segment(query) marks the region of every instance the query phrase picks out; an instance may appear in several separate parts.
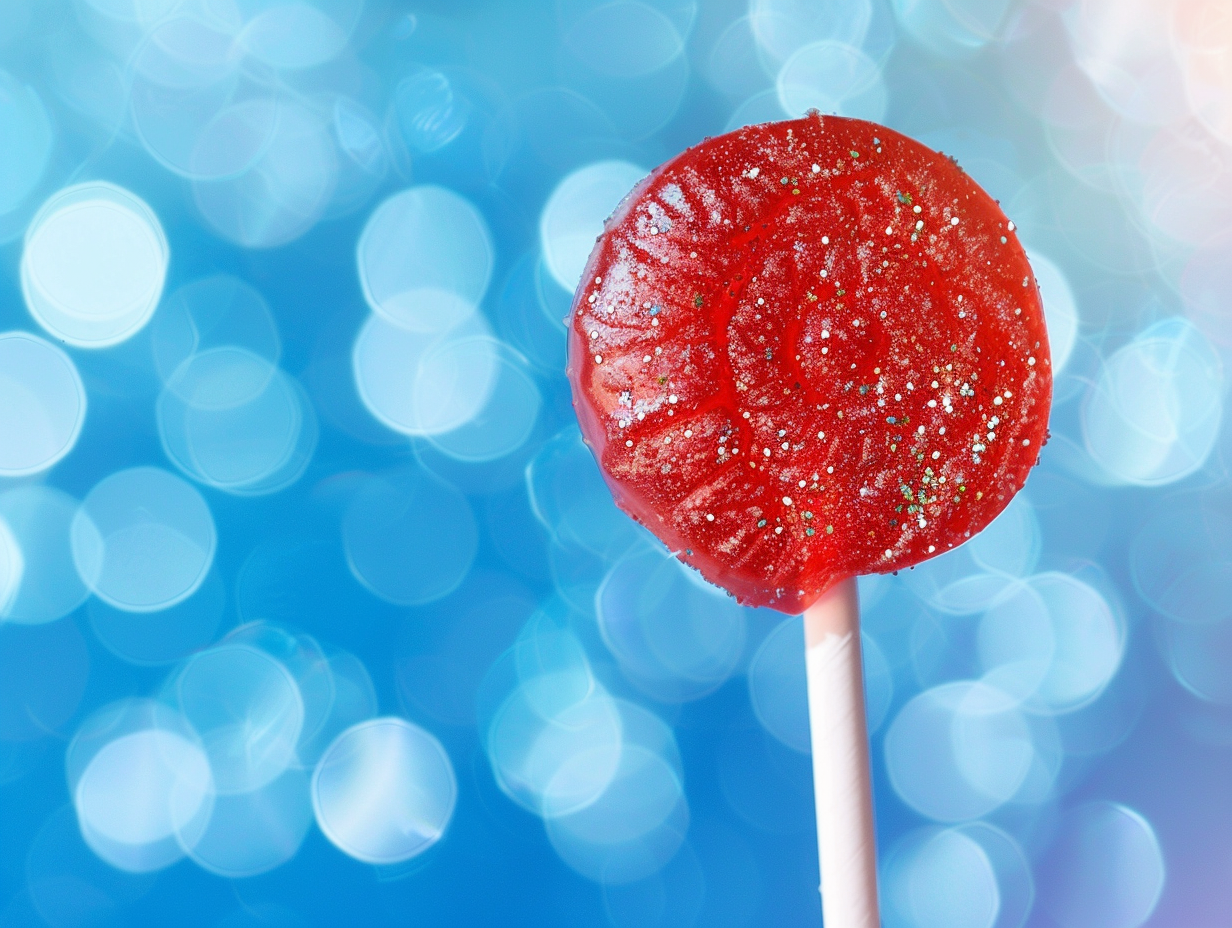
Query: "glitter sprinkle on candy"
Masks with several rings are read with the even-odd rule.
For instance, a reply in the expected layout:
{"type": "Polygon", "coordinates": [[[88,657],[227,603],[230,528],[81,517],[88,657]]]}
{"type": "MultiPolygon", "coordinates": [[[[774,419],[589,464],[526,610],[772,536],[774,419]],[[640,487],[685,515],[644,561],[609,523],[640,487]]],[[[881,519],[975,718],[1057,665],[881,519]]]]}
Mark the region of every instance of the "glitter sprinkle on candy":
{"type": "Polygon", "coordinates": [[[570,373],[581,427],[620,506],[706,576],[746,602],[797,613],[839,579],[864,573],[898,570],[950,549],[987,525],[1020,489],[1046,438],[1052,373],[1040,299],[1028,261],[1000,207],[949,159],[881,126],[814,114],[800,120],[750,127],[703,142],[656,170],[623,202],[597,245],[575,299],[569,338],[570,373]]]}

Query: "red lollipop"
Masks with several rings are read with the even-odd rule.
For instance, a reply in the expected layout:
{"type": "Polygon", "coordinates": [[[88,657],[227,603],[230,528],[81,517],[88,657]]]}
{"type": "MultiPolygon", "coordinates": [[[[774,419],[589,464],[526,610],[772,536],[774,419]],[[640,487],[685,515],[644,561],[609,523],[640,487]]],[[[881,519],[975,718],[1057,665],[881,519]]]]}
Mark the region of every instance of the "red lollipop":
{"type": "MultiPolygon", "coordinates": [[[[989,523],[1021,487],[1045,440],[1051,389],[1050,358],[1039,292],[1013,223],[956,163],[891,130],[867,122],[814,115],[798,120],[750,127],[703,142],[655,170],[618,206],[591,256],[569,320],[569,367],[578,419],[619,505],[707,578],[747,603],[800,613],[845,578],[908,567],[962,543],[989,523]]],[[[847,584],[808,611],[810,697],[827,926],[877,925],[870,813],[848,812],[868,791],[854,586],[847,584]],[[857,759],[831,764],[818,756],[844,750],[848,734],[860,744],[857,759]]]]}

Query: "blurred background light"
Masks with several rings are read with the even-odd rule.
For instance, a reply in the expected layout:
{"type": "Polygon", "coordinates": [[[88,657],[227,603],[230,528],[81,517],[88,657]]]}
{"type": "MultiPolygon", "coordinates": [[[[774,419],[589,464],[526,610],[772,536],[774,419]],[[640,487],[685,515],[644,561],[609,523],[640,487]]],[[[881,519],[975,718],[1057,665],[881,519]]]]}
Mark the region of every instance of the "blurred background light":
{"type": "MultiPolygon", "coordinates": [[[[281,342],[276,321],[266,300],[254,287],[231,275],[219,274],[195,280],[180,287],[165,300],[151,326],[152,353],[158,375],[165,384],[172,381],[183,364],[197,355],[224,348],[241,349],[275,366],[281,358],[281,342]]],[[[179,393],[181,399],[191,401],[193,392],[179,393]]],[[[183,377],[186,386],[194,385],[194,379],[183,377]]],[[[227,361],[231,355],[221,354],[219,359],[227,361]]],[[[242,389],[257,390],[256,384],[242,389]]]]}
{"type": "Polygon", "coordinates": [[[422,853],[442,837],[453,814],[457,791],[452,765],[439,742],[422,729],[398,718],[373,719],[346,730],[329,746],[314,771],[312,785],[315,816],[325,835],[346,854],[370,863],[389,864],[404,861],[422,853]]]}
{"type": "Polygon", "coordinates": [[[546,530],[562,543],[614,559],[629,549],[644,533],[621,514],[615,505],[594,459],[582,442],[580,432],[571,425],[543,445],[535,459],[527,467],[526,476],[530,500],[535,515],[546,530]]]}
{"type": "Polygon", "coordinates": [[[559,5],[563,45],[595,71],[615,77],[640,77],[661,70],[682,54],[696,8],[693,0],[653,0],[649,2],[626,0],[610,3],[587,0],[567,0],[559,5]]]}
{"type": "Polygon", "coordinates": [[[528,811],[545,819],[575,812],[595,802],[607,790],[616,775],[623,751],[624,719],[619,705],[595,679],[581,641],[549,611],[540,611],[529,619],[511,652],[506,652],[488,674],[489,705],[481,704],[480,720],[486,749],[497,784],[505,794],[528,811]]]}
{"type": "Polygon", "coordinates": [[[78,730],[66,752],[66,771],[82,836],[91,849],[111,865],[137,874],[165,868],[184,856],[185,850],[176,838],[180,830],[210,818],[215,793],[209,762],[189,724],[172,710],[152,701],[130,699],[107,705],[90,715],[78,730]]]}
{"type": "Polygon", "coordinates": [[[308,777],[302,770],[288,769],[275,779],[253,790],[216,796],[209,817],[192,820],[177,831],[177,838],[187,850],[188,856],[203,869],[218,876],[236,878],[251,877],[271,870],[294,858],[313,823],[308,794],[308,777]]]}
{"type": "Polygon", "coordinates": [[[120,659],[137,665],[163,665],[172,663],[208,645],[214,640],[223,621],[227,599],[226,588],[217,571],[211,570],[198,588],[190,597],[169,608],[150,613],[139,613],[117,608],[96,597],[87,602],[86,611],[90,627],[98,641],[120,659]]]}
{"type": "Polygon", "coordinates": [[[22,332],[6,332],[0,336],[0,447],[0,477],[17,477],[46,470],[70,452],[78,438],[85,418],[87,403],[84,385],[73,361],[59,349],[41,338],[22,332]]]}
{"type": "Polygon", "coordinates": [[[1048,441],[1026,487],[978,537],[907,572],[861,579],[862,641],[886,924],[901,928],[1103,928],[1218,924],[1232,905],[1225,752],[1232,743],[1232,625],[1226,365],[1232,345],[1232,14],[1223,0],[543,0],[513,4],[435,0],[7,0],[0,7],[0,607],[0,925],[63,928],[190,921],[210,926],[401,924],[718,928],[818,924],[811,758],[800,618],[740,606],[681,564],[617,507],[576,425],[563,369],[571,297],[605,221],[652,167],[710,135],[810,110],[874,119],[950,156],[1006,210],[1021,232],[1043,300],[1056,379],[1048,441]]]}
{"type": "Polygon", "coordinates": [[[749,21],[760,50],[771,67],[781,66],[802,48],[812,43],[828,41],[850,46],[859,46],[867,34],[873,15],[873,4],[865,0],[823,7],[799,0],[751,0],[748,6],[749,21]]]}
{"type": "Polygon", "coordinates": [[[810,109],[877,122],[884,118],[887,95],[877,64],[857,48],[838,42],[826,40],[799,47],[784,64],[778,74],[776,85],[779,104],[788,116],[800,118],[810,109]]]}
{"type": "Polygon", "coordinates": [[[0,174],[4,179],[0,188],[0,214],[10,213],[26,198],[39,182],[51,153],[53,138],[51,120],[38,94],[31,86],[24,86],[6,72],[0,72],[0,125],[4,126],[4,136],[15,142],[6,148],[0,167],[0,174]]]}
{"type": "Polygon", "coordinates": [[[214,777],[214,787],[220,795],[251,793],[280,777],[295,761],[295,751],[304,723],[304,703],[299,689],[287,669],[265,653],[246,645],[226,643],[193,655],[166,683],[163,698],[180,712],[199,735],[214,777]]]}
{"type": "Polygon", "coordinates": [[[1044,303],[1052,365],[1054,376],[1063,370],[1073,349],[1078,333],[1080,319],[1074,295],[1061,269],[1048,257],[1037,252],[1030,252],[1029,257],[1044,303]]]}
{"type": "Polygon", "coordinates": [[[1110,607],[1095,589],[1066,574],[1051,572],[1033,576],[1002,594],[982,617],[978,632],[978,657],[985,672],[984,679],[1020,699],[1033,711],[1048,714],[1071,711],[1093,700],[1108,685],[1120,665],[1125,635],[1110,607]]]}
{"type": "Polygon", "coordinates": [[[166,844],[169,854],[179,850],[166,843],[198,815],[209,797],[209,766],[201,750],[179,735],[155,729],[126,734],[104,746],[91,760],[78,781],[75,796],[83,834],[103,857],[123,869],[154,869],[164,862],[151,855],[151,845],[166,844]]]}
{"type": "MultiPolygon", "coordinates": [[[[241,103],[215,117],[224,123],[239,122],[238,132],[245,136],[264,135],[249,164],[215,168],[208,178],[196,177],[193,182],[194,201],[208,225],[219,235],[244,247],[267,248],[285,244],[302,236],[324,215],[336,185],[339,169],[338,154],[331,130],[329,114],[287,98],[258,101],[254,107],[241,103]]],[[[228,142],[219,142],[221,148],[230,149],[228,142]]]]}
{"type": "MultiPolygon", "coordinates": [[[[800,644],[803,634],[802,619],[791,617],[782,621],[767,635],[751,659],[747,674],[750,702],[757,719],[769,733],[786,745],[803,754],[812,754],[808,721],[807,685],[803,652],[800,644]]],[[[871,637],[862,635],[862,645],[866,690],[866,718],[870,733],[878,732],[893,700],[893,676],[881,649],[871,637]]]]}
{"type": "Polygon", "coordinates": [[[116,472],[96,485],[86,497],[72,521],[72,558],[81,577],[94,595],[115,608],[133,612],[150,612],[168,608],[188,598],[201,586],[213,562],[217,543],[217,529],[205,500],[191,486],[166,471],[148,466],[116,472]]]}
{"type": "Polygon", "coordinates": [[[392,323],[416,332],[443,332],[471,317],[485,294],[492,274],[493,258],[490,236],[485,221],[470,203],[444,187],[414,187],[383,202],[368,220],[358,244],[359,275],[369,307],[392,323]]]}
{"type": "Polygon", "coordinates": [[[1011,0],[992,0],[986,3],[978,0],[892,0],[894,11],[899,23],[913,39],[935,54],[945,57],[962,57],[973,54],[998,37],[1011,8],[1011,0]]]}
{"type": "Polygon", "coordinates": [[[24,556],[6,521],[0,520],[0,615],[7,615],[8,608],[20,587],[24,570],[24,556]]]}
{"type": "MultiPolygon", "coordinates": [[[[448,456],[460,461],[476,464],[505,457],[523,448],[532,435],[541,411],[543,400],[541,389],[529,371],[526,359],[503,343],[481,337],[481,344],[470,346],[468,350],[481,357],[495,356],[496,371],[492,375],[484,405],[467,421],[450,430],[425,436],[431,445],[448,456]]],[[[456,351],[433,355],[431,370],[454,365],[464,351],[460,346],[456,351]]]]}
{"type": "Polygon", "coordinates": [[[0,617],[5,621],[27,624],[39,624],[59,619],[73,612],[85,601],[90,593],[75,569],[71,538],[72,527],[79,514],[79,502],[58,489],[36,485],[10,489],[0,496],[0,516],[7,529],[7,540],[11,546],[7,602],[0,617]]]}
{"type": "Polygon", "coordinates": [[[540,216],[539,239],[546,263],[554,280],[565,290],[572,293],[579,283],[586,263],[606,220],[625,196],[647,173],[645,169],[624,161],[601,161],[579,169],[565,177],[552,192],[540,216]]]}
{"type": "Polygon", "coordinates": [[[1109,802],[1094,802],[1065,811],[1059,823],[1054,840],[1043,860],[1039,889],[1042,906],[1061,926],[1095,926],[1099,928],[1133,928],[1146,922],[1153,913],[1165,884],[1166,872],[1157,837],[1149,824],[1131,808],[1109,802]]]}
{"type": "Polygon", "coordinates": [[[596,594],[597,619],[604,642],[634,686],[663,701],[680,701],[700,698],[718,687],[733,673],[745,648],[745,611],[722,591],[712,587],[680,562],[655,550],[632,550],[613,567],[596,594]]]}
{"type": "Polygon", "coordinates": [[[362,11],[362,0],[351,2],[315,3],[306,2],[246,4],[249,8],[247,20],[237,39],[244,51],[263,63],[280,70],[299,70],[321,65],[331,60],[343,51],[362,11]]]}
{"type": "Polygon", "coordinates": [[[239,348],[220,348],[193,355],[178,366],[158,401],[156,412],[160,437],[167,456],[184,473],[202,483],[240,495],[257,495],[276,492],[295,482],[307,468],[317,444],[318,425],[309,400],[300,384],[259,356],[239,348]],[[241,385],[250,385],[253,391],[247,396],[236,396],[241,385]]]}
{"type": "Polygon", "coordinates": [[[1115,480],[1131,484],[1154,485],[1177,481],[1201,466],[1214,445],[1222,415],[1223,374],[1221,360],[1201,333],[1185,320],[1173,318],[1155,324],[1108,358],[1083,410],[1084,435],[1092,458],[1115,480]]]}
{"type": "Polygon", "coordinates": [[[1005,831],[983,822],[946,829],[928,828],[905,835],[891,851],[886,863],[887,924],[908,926],[979,925],[991,928],[1021,928],[1034,903],[1034,884],[1029,862],[1019,844],[1005,831]]]}
{"type": "Polygon", "coordinates": [[[400,80],[394,90],[391,105],[391,120],[407,146],[416,154],[425,154],[439,150],[454,140],[465,126],[467,114],[465,102],[458,100],[447,76],[433,69],[422,67],[400,80]]]}
{"type": "Polygon", "coordinates": [[[913,926],[963,926],[967,928],[994,928],[1002,907],[996,871],[979,844],[958,830],[938,831],[924,840],[917,839],[898,849],[897,858],[891,866],[885,892],[891,915],[888,923],[913,926]]]}
{"type": "Polygon", "coordinates": [[[352,364],[358,393],[369,412],[388,428],[406,435],[434,435],[459,429],[480,414],[487,403],[498,375],[498,355],[482,317],[473,316],[439,333],[414,331],[393,323],[374,313],[369,317],[353,347],[352,364]]]}
{"type": "Polygon", "coordinates": [[[955,682],[928,690],[908,702],[888,728],[885,741],[886,763],[892,784],[901,798],[926,817],[941,821],[955,822],[980,818],[1013,798],[1026,778],[1035,751],[1030,728],[1010,695],[981,682],[955,682]]]}
{"type": "Polygon", "coordinates": [[[148,323],[161,298],[170,252],[161,224],[146,204],[129,192],[109,183],[86,183],[62,189],[39,210],[27,231],[21,266],[22,289],[31,314],[50,335],[75,347],[102,348],[124,341],[148,323]]]}

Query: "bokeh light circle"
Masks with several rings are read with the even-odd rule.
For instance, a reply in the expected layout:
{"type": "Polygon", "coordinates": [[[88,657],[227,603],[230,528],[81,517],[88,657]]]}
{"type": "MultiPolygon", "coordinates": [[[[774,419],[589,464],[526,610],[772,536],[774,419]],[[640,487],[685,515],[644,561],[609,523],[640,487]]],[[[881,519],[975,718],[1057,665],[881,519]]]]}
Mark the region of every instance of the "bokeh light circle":
{"type": "Polygon", "coordinates": [[[578,169],[561,180],[550,196],[541,213],[539,227],[540,246],[547,266],[554,280],[565,290],[571,293],[576,289],[587,261],[606,220],[626,196],[647,173],[643,168],[625,161],[610,160],[597,162],[578,169]]]}
{"type": "Polygon", "coordinates": [[[481,317],[474,316],[441,333],[416,332],[392,323],[373,312],[361,330],[352,349],[352,371],[360,399],[371,414],[385,426],[404,435],[433,436],[462,428],[484,412],[501,372],[500,349],[481,317]]]}
{"type": "Polygon", "coordinates": [[[887,91],[878,64],[857,48],[836,41],[824,41],[802,46],[783,65],[777,76],[776,87],[780,106],[789,117],[799,118],[812,108],[824,113],[880,121],[884,118],[887,102],[887,91]]]}
{"type": "MultiPolygon", "coordinates": [[[[790,617],[782,621],[768,633],[750,659],[747,674],[749,700],[755,716],[765,730],[785,745],[802,754],[811,754],[803,624],[799,617],[790,617]]],[[[870,734],[879,730],[891,705],[894,688],[893,674],[879,645],[868,634],[861,634],[861,647],[864,667],[866,719],[870,734]]]]}
{"type": "Polygon", "coordinates": [[[114,35],[125,59],[125,107],[136,135],[150,156],[166,169],[186,178],[234,176],[250,168],[271,135],[271,110],[258,95],[233,106],[239,81],[239,56],[234,53],[238,16],[202,15],[189,4],[159,2],[137,16],[142,21],[139,29],[99,30],[114,35]]]}
{"type": "Polygon", "coordinates": [[[78,439],[86,415],[87,401],[85,389],[75,364],[62,350],[39,337],[22,332],[0,333],[0,477],[17,477],[41,472],[53,466],[70,452],[78,439]]]}
{"type": "Polygon", "coordinates": [[[388,717],[362,722],[339,735],[322,756],[312,776],[312,801],[317,823],[328,839],[347,855],[372,864],[394,864],[421,854],[442,838],[451,819],[457,797],[457,786],[452,765],[441,743],[429,733],[403,719],[388,717]]]}
{"type": "Polygon", "coordinates": [[[555,540],[570,547],[577,547],[614,561],[645,536],[636,524],[617,508],[593,456],[583,442],[576,426],[569,426],[546,443],[527,467],[526,476],[531,506],[535,516],[555,540]]]}
{"type": "MultiPolygon", "coordinates": [[[[299,239],[324,216],[333,195],[340,169],[330,116],[297,101],[281,97],[259,108],[262,143],[256,149],[250,164],[208,177],[193,179],[194,202],[208,225],[223,238],[245,248],[272,248],[299,239]]],[[[235,122],[248,123],[253,102],[244,100],[242,113],[235,114],[235,122]]],[[[257,135],[245,125],[247,134],[257,135]]]]}
{"type": "Polygon", "coordinates": [[[41,99],[33,87],[23,85],[7,72],[0,71],[0,136],[9,141],[0,152],[0,216],[13,211],[32,193],[44,173],[52,150],[54,138],[50,119],[41,99]]]}
{"type": "Polygon", "coordinates": [[[902,800],[921,814],[938,821],[957,822],[980,818],[1012,799],[1027,777],[1035,754],[1031,731],[1012,697],[987,684],[967,681],[944,684],[916,696],[901,709],[885,736],[885,758],[891,784],[902,800]]]}
{"type": "MultiPolygon", "coordinates": [[[[276,366],[281,356],[281,340],[272,311],[261,293],[245,281],[227,274],[217,274],[191,281],[174,291],[164,302],[151,325],[150,332],[155,368],[161,380],[168,384],[193,356],[222,348],[241,349],[276,366]]],[[[179,381],[183,387],[197,388],[200,379],[181,375],[179,381]]],[[[177,394],[187,402],[193,401],[193,393],[187,391],[177,394]]],[[[245,391],[256,391],[257,385],[245,386],[245,391]]],[[[221,360],[230,361],[230,355],[220,355],[221,360]]]]}
{"type": "Polygon", "coordinates": [[[1171,671],[1177,682],[1196,698],[1218,705],[1232,705],[1232,680],[1226,672],[1228,662],[1232,654],[1232,622],[1224,621],[1211,624],[1195,625],[1191,624],[1169,623],[1161,630],[1163,650],[1171,671]]]}
{"type": "Polygon", "coordinates": [[[20,587],[25,567],[22,552],[6,521],[0,516],[0,616],[5,616],[20,587]]]}
{"type": "Polygon", "coordinates": [[[898,848],[887,864],[883,892],[886,903],[888,925],[918,928],[996,928],[1001,907],[1001,900],[996,871],[981,845],[958,829],[948,829],[905,842],[906,846],[898,848]]]}
{"type": "Polygon", "coordinates": [[[1142,522],[1130,549],[1129,567],[1136,591],[1155,610],[1175,622],[1188,625],[1212,625],[1232,619],[1232,603],[1226,594],[1232,579],[1232,521],[1222,508],[1209,505],[1200,497],[1184,503],[1177,501],[1142,522]]]}
{"type": "Polygon", "coordinates": [[[85,826],[103,837],[122,844],[148,844],[171,836],[181,822],[193,817],[205,797],[209,782],[209,769],[201,750],[180,736],[166,731],[153,730],[124,736],[110,743],[91,760],[77,785],[76,800],[85,826]]]}
{"type": "Polygon", "coordinates": [[[340,170],[329,213],[331,217],[347,215],[363,207],[387,176],[390,164],[390,155],[373,115],[359,103],[345,96],[336,97],[333,108],[332,131],[340,153],[340,170]]]}
{"type": "Polygon", "coordinates": [[[0,595],[0,617],[3,621],[33,625],[55,621],[74,612],[86,599],[90,592],[80,578],[75,565],[71,539],[72,529],[80,509],[78,501],[62,491],[43,485],[18,486],[0,494],[0,519],[5,525],[6,544],[11,545],[8,556],[9,576],[7,588],[0,595]]]}
{"type": "Polygon", "coordinates": [[[1206,339],[1189,321],[1176,317],[1156,323],[1108,358],[1082,409],[1083,436],[1092,459],[1117,482],[1156,487],[1179,480],[1201,467],[1214,446],[1222,416],[1223,371],[1219,357],[1206,339]]]}
{"type": "Polygon", "coordinates": [[[187,727],[150,704],[134,703],[107,707],[88,720],[68,751],[70,785],[83,839],[96,854],[113,867],[137,874],[163,869],[185,854],[175,835],[185,826],[199,826],[212,812],[214,796],[209,762],[187,727]]]}
{"type": "Polygon", "coordinates": [[[869,30],[873,16],[873,3],[868,0],[853,0],[840,4],[819,4],[804,0],[750,0],[748,7],[749,22],[758,45],[772,69],[783,64],[802,47],[812,43],[830,41],[856,47],[862,44],[869,30]]]}
{"type": "Polygon", "coordinates": [[[72,525],[72,555],[80,576],[95,595],[114,608],[132,612],[151,612],[169,608],[187,599],[201,586],[213,562],[217,541],[215,523],[206,502],[192,486],[164,470],[151,467],[139,467],[117,472],[101,481],[87,495],[72,525]]]}
{"type": "Polygon", "coordinates": [[[1013,577],[1027,576],[1037,565],[1043,544],[1038,516],[1027,494],[1020,491],[988,526],[964,545],[965,552],[978,567],[995,574],[1013,577]]]}
{"type": "Polygon", "coordinates": [[[396,325],[414,332],[443,332],[466,320],[481,302],[489,284],[494,260],[491,236],[482,214],[467,200],[445,187],[420,185],[398,193],[383,202],[371,215],[356,246],[359,275],[364,295],[372,310],[396,325]]]}
{"type": "Polygon", "coordinates": [[[160,438],[167,457],[186,475],[209,486],[240,495],[261,495],[285,489],[303,474],[315,450],[319,430],[311,402],[298,382],[256,354],[240,348],[217,348],[193,355],[182,363],[169,380],[155,407],[160,438]]]}
{"type": "Polygon", "coordinates": [[[487,727],[486,746],[497,782],[503,792],[526,810],[546,819],[570,814],[593,804],[603,795],[616,775],[623,751],[623,721],[615,700],[591,679],[588,668],[583,665],[529,677],[504,700],[487,727]]]}
{"type": "Polygon", "coordinates": [[[1010,7],[1010,0],[890,0],[897,21],[914,40],[933,53],[945,57],[966,57],[984,47],[1001,31],[1010,7]]]}
{"type": "Polygon", "coordinates": [[[1137,928],[1149,919],[1165,887],[1166,873],[1164,855],[1151,824],[1137,812],[1125,806],[1108,802],[1095,802],[1068,810],[1061,818],[1053,841],[1042,859],[1039,876],[1040,904],[1063,928],[1137,928]]]}
{"type": "Polygon", "coordinates": [[[438,151],[451,143],[467,127],[468,107],[456,92],[451,82],[445,74],[432,68],[420,67],[401,79],[393,90],[389,120],[413,154],[427,154],[438,151]]]}
{"type": "Polygon", "coordinates": [[[122,660],[142,666],[154,666],[171,664],[209,645],[215,638],[223,619],[227,604],[226,586],[214,567],[194,594],[175,606],[155,613],[135,613],[114,608],[96,597],[87,603],[86,614],[95,637],[110,651],[122,660]]]}
{"type": "Polygon", "coordinates": [[[31,313],[44,329],[63,342],[82,348],[104,348],[130,338],[148,323],[161,298],[169,257],[169,247],[159,220],[142,199],[111,183],[93,182],[64,188],[45,203],[28,226],[21,262],[22,291],[31,313]]]}
{"type": "Polygon", "coordinates": [[[782,621],[765,638],[750,661],[748,679],[750,703],[761,725],[777,739],[800,753],[807,754],[811,752],[803,629],[802,620],[792,617],[782,621]]]}
{"type": "Polygon", "coordinates": [[[689,820],[688,806],[678,772],[659,754],[639,745],[629,744],[624,747],[616,773],[610,785],[596,801],[575,812],[546,820],[547,833],[554,849],[569,866],[596,882],[622,884],[642,879],[662,869],[678,851],[684,840],[689,820]]]}
{"type": "MultiPolygon", "coordinates": [[[[492,461],[514,453],[524,446],[533,433],[543,405],[543,396],[539,385],[529,372],[527,360],[503,344],[487,338],[488,345],[469,349],[486,360],[480,363],[485,369],[488,348],[496,358],[486,402],[469,420],[451,430],[426,436],[432,446],[454,459],[471,463],[492,461]]],[[[443,351],[441,356],[430,355],[421,371],[424,381],[432,380],[432,371],[453,360],[465,347],[459,347],[451,351],[443,351]]],[[[471,369],[479,366],[472,362],[471,369]]]]}
{"type": "Polygon", "coordinates": [[[312,824],[312,814],[308,791],[308,776],[304,771],[292,768],[287,770],[276,779],[255,790],[216,796],[208,818],[200,817],[190,821],[178,830],[176,837],[194,863],[211,873],[228,878],[251,877],[274,869],[291,860],[299,850],[312,824]]]}
{"type": "Polygon", "coordinates": [[[1031,266],[1043,301],[1053,374],[1062,371],[1072,351],[1078,334],[1079,316],[1075,297],[1065,275],[1055,262],[1045,255],[1032,249],[1028,253],[1031,266]]]}
{"type": "Polygon", "coordinates": [[[1051,572],[1034,576],[1006,590],[982,617],[978,632],[978,655],[987,681],[1023,701],[1028,709],[1046,714],[1074,711],[1096,699],[1109,684],[1121,664],[1126,634],[1122,622],[1101,594],[1089,585],[1067,574],[1051,572]]]}
{"type": "Polygon", "coordinates": [[[729,21],[718,35],[704,43],[694,43],[695,53],[702,52],[697,67],[702,77],[716,90],[733,100],[745,98],[765,88],[770,78],[762,64],[751,18],[747,15],[729,21]]]}
{"type": "MultiPolygon", "coordinates": [[[[279,70],[296,71],[320,66],[338,56],[346,47],[349,37],[346,19],[340,22],[319,7],[327,5],[294,0],[288,3],[262,4],[257,14],[247,21],[236,40],[244,50],[262,63],[279,70]]],[[[345,6],[341,4],[330,4],[335,7],[345,6]]]]}
{"type": "Polygon", "coordinates": [[[670,702],[696,699],[713,691],[732,675],[743,652],[746,634],[744,609],[724,591],[686,575],[690,569],[665,552],[635,549],[613,567],[596,594],[595,608],[602,638],[632,684],[659,699],[670,702]]]}
{"type": "Polygon", "coordinates": [[[1167,124],[1186,106],[1183,82],[1172,53],[1170,8],[1145,0],[1131,0],[1118,4],[1084,0],[1074,6],[1074,15],[1065,20],[1075,62],[1091,80],[1110,109],[1136,123],[1167,124]],[[1123,29],[1128,15],[1136,27],[1124,32],[1118,42],[1107,41],[1110,30],[1123,29]]]}
{"type": "Polygon", "coordinates": [[[684,52],[684,36],[675,21],[657,6],[686,7],[692,4],[676,2],[664,4],[637,0],[617,0],[599,3],[574,1],[561,6],[577,8],[564,25],[562,37],[563,45],[590,68],[604,75],[619,78],[643,77],[662,70],[684,52]]]}
{"type": "Polygon", "coordinates": [[[248,793],[268,785],[295,763],[295,752],[304,724],[304,702],[295,680],[281,663],[256,647],[225,642],[190,657],[166,685],[165,698],[186,718],[200,737],[210,764],[217,792],[221,795],[248,793]]]}
{"type": "Polygon", "coordinates": [[[1187,315],[1202,332],[1222,349],[1232,347],[1232,319],[1226,310],[1226,294],[1232,282],[1232,262],[1228,261],[1232,249],[1232,239],[1217,239],[1194,251],[1180,275],[1179,288],[1187,315]]]}

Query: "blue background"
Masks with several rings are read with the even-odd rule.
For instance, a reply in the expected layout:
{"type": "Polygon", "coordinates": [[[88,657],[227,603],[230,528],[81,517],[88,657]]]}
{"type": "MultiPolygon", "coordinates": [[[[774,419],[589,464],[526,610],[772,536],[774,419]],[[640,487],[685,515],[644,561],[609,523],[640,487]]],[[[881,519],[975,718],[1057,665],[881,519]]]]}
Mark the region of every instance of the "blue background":
{"type": "MultiPolygon", "coordinates": [[[[0,477],[0,513],[26,566],[21,585],[0,588],[0,925],[743,926],[821,923],[798,619],[738,607],[673,565],[613,507],[576,433],[564,368],[564,313],[601,220],[640,174],[706,136],[813,108],[881,121],[957,158],[1016,221],[1044,290],[1057,373],[1051,440],[1024,493],[983,538],[903,576],[861,580],[885,924],[972,928],[1222,926],[1232,910],[1232,640],[1224,362],[1232,341],[1227,302],[1232,214],[1232,31],[1217,2],[1077,0],[527,0],[304,0],[6,0],[0,12],[0,332],[24,331],[62,347],[88,398],[81,429],[55,461],[0,477]],[[350,674],[353,702],[336,709],[337,731],[366,717],[403,717],[441,743],[457,786],[391,767],[424,807],[453,809],[440,840],[397,863],[365,864],[313,825],[308,783],[318,756],[292,733],[293,798],[219,837],[225,855],[286,826],[262,872],[231,879],[198,865],[191,839],[162,868],[138,875],[107,864],[81,837],[81,769],[108,739],[86,737],[100,709],[152,697],[185,724],[227,702],[239,716],[266,711],[258,685],[221,673],[192,707],[168,689],[203,651],[252,621],[269,623],[350,674]],[[56,191],[97,181],[109,202],[144,201],[170,256],[134,332],[115,340],[97,336],[103,272],[36,251],[56,191]],[[205,500],[216,540],[182,603],[156,597],[180,550],[149,543],[150,559],[120,567],[131,593],[153,596],[140,611],[87,569],[70,524],[101,520],[98,485],[112,474],[149,465],[196,489],[159,516],[184,534],[195,499],[205,500]],[[183,385],[200,351],[239,344],[214,391],[254,373],[261,384],[223,408],[183,385]],[[181,288],[221,273],[252,288],[210,338],[182,350],[185,319],[203,331],[222,298],[181,288]],[[550,729],[546,762],[579,777],[582,801],[549,775],[510,784],[518,754],[550,729]],[[78,315],[56,323],[22,274],[42,259],[45,285],[76,285],[78,315]],[[527,728],[492,734],[510,698],[539,692],[527,728]],[[288,407],[246,405],[277,384],[288,407]],[[225,409],[215,429],[191,417],[225,409]]],[[[19,417],[0,438],[0,457],[42,447],[19,417]]],[[[32,386],[53,419],[73,418],[32,386]]]]}

